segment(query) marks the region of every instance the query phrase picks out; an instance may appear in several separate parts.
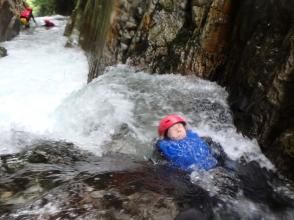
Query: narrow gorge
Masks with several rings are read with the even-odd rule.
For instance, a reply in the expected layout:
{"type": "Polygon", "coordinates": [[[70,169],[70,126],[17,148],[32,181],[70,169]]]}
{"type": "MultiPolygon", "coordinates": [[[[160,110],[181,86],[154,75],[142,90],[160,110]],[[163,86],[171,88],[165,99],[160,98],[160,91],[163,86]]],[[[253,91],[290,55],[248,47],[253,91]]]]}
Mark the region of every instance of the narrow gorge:
{"type": "MultiPolygon", "coordinates": [[[[29,21],[29,27],[20,22],[21,13],[26,7],[23,0],[0,0],[0,220],[51,219],[123,219],[184,220],[191,219],[292,220],[294,216],[294,177],[292,169],[294,164],[294,102],[291,96],[294,89],[294,0],[180,0],[27,0],[35,16],[35,21],[29,21]],[[208,170],[202,169],[195,163],[186,170],[180,169],[171,160],[167,161],[155,149],[160,138],[158,134],[159,122],[163,117],[172,113],[178,114],[188,126],[182,128],[182,132],[192,134],[188,129],[193,130],[207,146],[206,155],[213,155],[214,167],[208,170]],[[53,26],[45,26],[49,20],[53,26]]],[[[185,144],[183,156],[192,154],[185,144]]]]}
{"type": "Polygon", "coordinates": [[[73,33],[79,33],[79,42],[88,53],[90,69],[89,76],[89,81],[101,74],[106,66],[118,63],[126,63],[139,69],[154,73],[179,73],[185,75],[196,75],[205,79],[213,80],[226,87],[229,93],[229,102],[234,115],[235,124],[241,132],[249,137],[257,139],[263,151],[276,165],[280,169],[290,177],[293,178],[294,136],[293,119],[294,102],[291,96],[293,89],[293,75],[294,3],[290,0],[277,1],[257,0],[240,1],[236,0],[187,0],[183,1],[163,0],[135,1],[120,0],[122,1],[79,1],[68,25],[66,32],[69,36],[73,33]]]}

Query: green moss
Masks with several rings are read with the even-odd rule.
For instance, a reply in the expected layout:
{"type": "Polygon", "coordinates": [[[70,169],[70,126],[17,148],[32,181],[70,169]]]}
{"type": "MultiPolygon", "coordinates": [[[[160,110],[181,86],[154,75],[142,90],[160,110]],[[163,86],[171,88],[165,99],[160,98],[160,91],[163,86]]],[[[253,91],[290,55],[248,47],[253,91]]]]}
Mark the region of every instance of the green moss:
{"type": "Polygon", "coordinates": [[[174,5],[173,0],[160,0],[159,4],[160,4],[163,9],[168,12],[172,12],[174,8],[174,5]]]}
{"type": "Polygon", "coordinates": [[[186,45],[186,44],[189,40],[190,38],[191,40],[191,32],[189,30],[183,29],[181,30],[180,30],[177,34],[175,39],[173,40],[172,45],[182,46],[186,45]]]}
{"type": "Polygon", "coordinates": [[[33,7],[34,13],[34,14],[38,16],[54,14],[54,0],[31,0],[27,2],[33,7]]]}
{"type": "Polygon", "coordinates": [[[56,14],[61,14],[66,15],[70,14],[75,5],[77,0],[28,0],[29,5],[32,7],[35,15],[40,16],[56,14]]]}
{"type": "Polygon", "coordinates": [[[81,35],[80,40],[83,47],[88,50],[92,50],[94,49],[99,50],[101,45],[103,45],[110,22],[110,16],[113,9],[113,1],[95,1],[87,0],[83,4],[79,3],[79,7],[80,13],[77,13],[76,20],[80,20],[78,29],[80,29],[81,35]]]}

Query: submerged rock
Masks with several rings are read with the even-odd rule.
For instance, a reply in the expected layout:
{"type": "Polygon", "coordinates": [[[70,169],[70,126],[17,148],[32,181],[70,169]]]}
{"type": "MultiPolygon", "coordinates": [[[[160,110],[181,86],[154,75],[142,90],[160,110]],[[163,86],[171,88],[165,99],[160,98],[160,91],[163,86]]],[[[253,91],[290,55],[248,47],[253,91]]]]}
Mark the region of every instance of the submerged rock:
{"type": "Polygon", "coordinates": [[[246,213],[246,219],[253,219],[257,216],[265,216],[269,215],[275,219],[276,211],[278,216],[284,216],[287,220],[287,211],[294,207],[292,200],[281,192],[273,191],[272,185],[278,185],[278,178],[272,181],[273,176],[266,171],[255,165],[243,166],[239,173],[235,174],[229,173],[223,169],[216,169],[206,173],[195,173],[191,176],[166,164],[154,165],[147,161],[141,161],[124,154],[111,154],[98,157],[90,153],[83,151],[68,143],[58,142],[44,142],[28,147],[22,152],[12,155],[1,155],[0,160],[1,169],[0,186],[0,219],[120,219],[156,219],[160,220],[181,219],[188,217],[209,219],[218,216],[219,219],[227,219],[228,215],[232,219],[241,218],[242,214],[238,208],[238,204],[247,199],[239,196],[240,189],[244,190],[246,197],[252,201],[256,201],[268,209],[265,213],[257,208],[257,212],[246,213]],[[255,176],[259,176],[258,182],[254,181],[255,176]],[[254,178],[246,178],[253,174],[254,178]],[[244,187],[238,180],[243,181],[244,187]],[[270,198],[270,204],[266,201],[270,198]],[[255,195],[260,192],[260,196],[255,195]]]}
{"type": "MultiPolygon", "coordinates": [[[[102,158],[79,150],[69,143],[45,142],[37,145],[31,146],[22,152],[14,155],[1,155],[0,201],[0,219],[37,218],[47,219],[58,218],[85,219],[142,219],[142,217],[149,219],[173,219],[179,211],[177,203],[173,197],[173,193],[182,175],[178,176],[176,180],[168,180],[166,185],[155,167],[148,165],[144,162],[137,161],[126,155],[106,155],[102,158]]],[[[165,179],[172,177],[165,173],[165,179]]]]}

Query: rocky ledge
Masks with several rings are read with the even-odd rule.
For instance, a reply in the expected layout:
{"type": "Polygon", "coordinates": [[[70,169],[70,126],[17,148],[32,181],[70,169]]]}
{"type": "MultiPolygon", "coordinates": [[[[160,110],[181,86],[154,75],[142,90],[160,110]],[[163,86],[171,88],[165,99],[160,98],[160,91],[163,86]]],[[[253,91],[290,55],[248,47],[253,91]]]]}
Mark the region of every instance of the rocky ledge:
{"type": "Polygon", "coordinates": [[[287,217],[289,210],[293,210],[294,202],[286,188],[281,186],[274,191],[272,186],[276,187],[283,182],[276,175],[260,167],[254,162],[242,165],[236,174],[228,172],[221,168],[216,169],[202,176],[198,173],[192,174],[200,177],[191,181],[191,176],[163,163],[155,165],[148,161],[142,161],[128,155],[115,154],[98,157],[90,153],[82,151],[69,143],[48,141],[30,146],[21,152],[13,155],[1,155],[0,160],[0,219],[93,219],[155,219],[162,220],[195,218],[208,219],[218,216],[219,219],[227,219],[227,215],[234,219],[240,218],[243,214],[236,205],[247,199],[257,206],[262,206],[267,211],[246,212],[247,219],[254,219],[264,216],[282,216],[287,217]],[[241,189],[245,197],[239,198],[241,189]]]}

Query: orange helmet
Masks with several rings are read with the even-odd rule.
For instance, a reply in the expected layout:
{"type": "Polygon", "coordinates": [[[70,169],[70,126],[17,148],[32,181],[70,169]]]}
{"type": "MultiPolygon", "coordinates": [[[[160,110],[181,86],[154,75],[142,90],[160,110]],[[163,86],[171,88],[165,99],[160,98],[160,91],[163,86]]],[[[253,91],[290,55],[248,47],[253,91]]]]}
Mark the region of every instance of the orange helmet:
{"type": "Polygon", "coordinates": [[[172,114],[164,117],[160,122],[158,128],[158,133],[160,137],[164,136],[169,128],[175,124],[180,123],[184,123],[182,124],[186,125],[186,123],[185,119],[180,116],[176,114],[172,114]]]}

